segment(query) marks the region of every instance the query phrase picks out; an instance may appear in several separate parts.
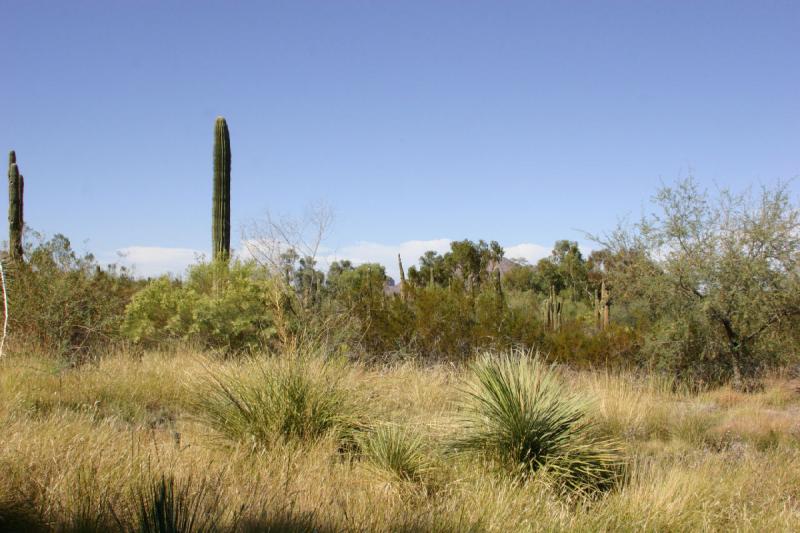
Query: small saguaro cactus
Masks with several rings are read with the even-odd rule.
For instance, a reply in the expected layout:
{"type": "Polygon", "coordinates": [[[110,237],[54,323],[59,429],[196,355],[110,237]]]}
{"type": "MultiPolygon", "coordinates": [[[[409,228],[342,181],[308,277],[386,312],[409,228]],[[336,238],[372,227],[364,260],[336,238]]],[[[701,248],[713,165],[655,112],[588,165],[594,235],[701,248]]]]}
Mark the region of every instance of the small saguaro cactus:
{"type": "Polygon", "coordinates": [[[407,286],[405,273],[402,262],[401,256],[398,252],[398,263],[400,279],[400,288],[401,296],[402,300],[406,300],[407,296],[408,284],[407,286]]]}
{"type": "Polygon", "coordinates": [[[506,307],[506,300],[502,285],[502,275],[500,269],[496,268],[494,272],[494,286],[496,298],[495,303],[495,310],[496,314],[500,319],[497,324],[497,330],[498,334],[501,332],[504,319],[503,319],[506,307]]]}
{"type": "Polygon", "coordinates": [[[496,294],[501,302],[504,301],[505,297],[502,285],[502,275],[500,269],[496,268],[494,272],[494,286],[496,294]]]}
{"type": "Polygon", "coordinates": [[[599,287],[590,293],[593,299],[593,311],[595,323],[598,329],[602,329],[602,316],[601,295],[601,291],[599,287]]]}
{"type": "Polygon", "coordinates": [[[594,298],[594,311],[596,323],[599,330],[603,330],[607,329],[610,323],[610,314],[611,300],[609,292],[604,281],[602,281],[600,287],[595,291],[594,298]]]}
{"type": "Polygon", "coordinates": [[[562,300],[556,297],[555,290],[551,285],[549,297],[545,301],[543,307],[543,320],[545,323],[547,329],[553,331],[558,331],[561,326],[561,316],[563,304],[562,300]]]}
{"type": "Polygon", "coordinates": [[[215,125],[214,153],[213,162],[214,169],[213,182],[212,223],[212,253],[214,259],[226,261],[230,256],[230,190],[231,168],[231,155],[229,131],[224,117],[217,117],[215,125]]]}
{"type": "Polygon", "coordinates": [[[8,212],[9,230],[9,255],[11,259],[17,261],[22,260],[23,255],[22,236],[24,224],[23,213],[23,204],[24,178],[20,175],[16,159],[16,155],[14,151],[9,152],[9,169],[8,173],[9,183],[9,208],[8,212]]]}
{"type": "Polygon", "coordinates": [[[601,328],[604,330],[607,329],[610,323],[610,315],[611,299],[605,283],[605,281],[601,282],[600,295],[601,324],[601,328]]]}

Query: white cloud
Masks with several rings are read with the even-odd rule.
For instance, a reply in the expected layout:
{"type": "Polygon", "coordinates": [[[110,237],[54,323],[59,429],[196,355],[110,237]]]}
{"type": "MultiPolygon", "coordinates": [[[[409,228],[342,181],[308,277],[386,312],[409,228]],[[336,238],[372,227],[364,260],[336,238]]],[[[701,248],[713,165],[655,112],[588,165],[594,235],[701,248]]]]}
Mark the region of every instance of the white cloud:
{"type": "Polygon", "coordinates": [[[168,273],[176,275],[183,274],[187,267],[198,260],[204,253],[198,250],[183,248],[153,247],[142,246],[130,246],[116,250],[117,258],[113,261],[119,264],[133,268],[136,275],[141,277],[156,276],[168,273]]]}
{"type": "Polygon", "coordinates": [[[397,281],[399,277],[399,270],[397,260],[398,252],[403,260],[405,269],[417,263],[419,257],[429,250],[441,253],[448,251],[451,239],[442,238],[429,240],[414,240],[396,244],[386,244],[362,241],[355,244],[342,247],[335,251],[326,250],[320,256],[320,265],[326,268],[332,261],[348,259],[356,265],[366,263],[378,263],[385,266],[387,274],[397,281]]]}
{"type": "Polygon", "coordinates": [[[523,243],[505,248],[505,257],[511,259],[516,259],[521,258],[526,260],[532,264],[545,257],[548,257],[551,253],[552,247],[543,246],[538,244],[528,243],[523,243]]]}

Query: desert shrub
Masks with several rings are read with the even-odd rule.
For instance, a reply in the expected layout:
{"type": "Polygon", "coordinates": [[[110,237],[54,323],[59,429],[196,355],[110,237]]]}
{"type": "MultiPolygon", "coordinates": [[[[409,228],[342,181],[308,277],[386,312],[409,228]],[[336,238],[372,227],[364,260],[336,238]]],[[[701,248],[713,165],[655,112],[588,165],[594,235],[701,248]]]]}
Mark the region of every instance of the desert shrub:
{"type": "Polygon", "coordinates": [[[427,357],[434,359],[462,359],[470,355],[474,347],[475,321],[473,300],[468,292],[459,287],[452,290],[437,286],[418,289],[414,294],[412,303],[415,316],[415,337],[414,342],[415,348],[427,357]]]}
{"type": "Polygon", "coordinates": [[[249,442],[255,447],[268,447],[279,441],[311,441],[332,433],[343,445],[352,442],[354,432],[361,424],[358,406],[351,394],[342,384],[343,373],[334,363],[300,358],[267,361],[254,361],[245,368],[220,375],[210,374],[201,383],[191,385],[196,391],[194,406],[198,419],[229,440],[249,442]]]}
{"type": "Polygon", "coordinates": [[[692,309],[685,309],[683,313],[670,317],[662,317],[647,330],[637,357],[647,369],[673,375],[689,386],[700,389],[732,381],[737,388],[754,392],[762,387],[761,377],[767,370],[782,366],[794,360],[797,342],[790,328],[765,332],[749,342],[750,356],[737,361],[731,357],[727,341],[720,335],[719,328],[705,313],[692,309]],[[735,378],[738,371],[739,378],[735,378]]]}
{"type": "Polygon", "coordinates": [[[11,344],[22,351],[26,349],[60,356],[78,362],[105,352],[122,338],[119,332],[126,306],[139,285],[125,270],[110,266],[106,269],[101,268],[91,254],[78,255],[72,248],[69,240],[61,234],[48,240],[38,237],[38,243],[26,249],[25,263],[9,263],[7,270],[7,283],[9,307],[9,331],[11,344]]]}
{"type": "Polygon", "coordinates": [[[524,476],[541,470],[553,476],[562,487],[581,492],[612,487],[619,478],[622,460],[619,448],[615,441],[597,435],[593,423],[587,415],[587,402],[582,397],[565,389],[552,368],[547,366],[539,357],[513,353],[494,356],[486,353],[471,366],[471,376],[463,390],[461,418],[464,432],[455,443],[456,450],[476,452],[524,476]]]}
{"type": "Polygon", "coordinates": [[[126,311],[123,331],[134,343],[151,347],[177,341],[188,342],[207,349],[219,350],[229,353],[255,351],[267,347],[276,333],[272,318],[272,311],[266,295],[273,280],[252,262],[234,262],[230,265],[220,262],[196,264],[188,269],[188,280],[184,284],[163,277],[151,282],[133,298],[126,311]]]}
{"type": "Polygon", "coordinates": [[[423,482],[433,467],[433,462],[428,454],[422,437],[413,433],[407,429],[391,424],[384,424],[376,427],[360,436],[358,440],[360,450],[367,462],[378,475],[396,481],[423,482]]]}
{"type": "MultiPolygon", "coordinates": [[[[537,290],[515,282],[514,274],[535,272],[528,267],[513,268],[499,280],[494,273],[465,279],[458,269],[445,277],[441,269],[446,267],[431,252],[422,258],[423,268],[408,279],[402,293],[384,294],[385,270],[381,265],[367,264],[354,267],[347,262],[332,265],[318,312],[340,312],[350,316],[355,330],[351,345],[358,357],[386,360],[399,354],[413,353],[427,361],[465,361],[477,352],[485,350],[505,350],[520,347],[526,349],[538,348],[551,354],[556,361],[587,366],[609,364],[631,365],[639,345],[639,333],[627,324],[615,325],[604,331],[599,331],[596,322],[593,296],[580,279],[557,295],[564,303],[562,311],[562,329],[548,332],[541,320],[544,295],[537,290]]],[[[548,259],[543,264],[549,268],[561,268],[548,259]]]]}
{"type": "Polygon", "coordinates": [[[697,386],[703,386],[703,384],[723,382],[730,374],[730,360],[724,357],[724,352],[709,331],[709,325],[704,318],[686,309],[684,313],[671,320],[660,320],[650,328],[646,337],[639,355],[643,365],[647,365],[653,370],[677,376],[682,380],[697,386]]]}
{"type": "Polygon", "coordinates": [[[641,363],[639,352],[641,345],[640,332],[634,329],[614,324],[604,331],[597,331],[595,327],[576,321],[569,321],[558,331],[543,333],[541,340],[538,345],[548,356],[552,361],[585,368],[594,367],[621,368],[631,367],[641,363]]]}
{"type": "Polygon", "coordinates": [[[192,296],[188,291],[184,290],[180,282],[164,276],[152,281],[134,296],[126,310],[123,328],[126,335],[135,343],[151,347],[182,339],[189,333],[193,320],[192,311],[193,307],[192,296]]]}

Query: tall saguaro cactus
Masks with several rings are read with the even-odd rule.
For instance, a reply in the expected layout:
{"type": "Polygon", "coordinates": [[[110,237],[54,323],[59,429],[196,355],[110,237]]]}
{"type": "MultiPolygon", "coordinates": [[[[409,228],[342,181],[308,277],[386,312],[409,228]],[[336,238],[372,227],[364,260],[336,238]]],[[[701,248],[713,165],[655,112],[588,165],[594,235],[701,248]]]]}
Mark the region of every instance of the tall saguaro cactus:
{"type": "Polygon", "coordinates": [[[212,220],[212,250],[213,258],[219,260],[227,260],[230,255],[230,190],[231,168],[231,155],[229,131],[224,117],[217,117],[215,125],[213,193],[212,220]]]}
{"type": "Polygon", "coordinates": [[[9,228],[9,254],[11,259],[17,261],[22,259],[23,255],[22,236],[24,224],[23,213],[23,204],[24,178],[20,175],[16,159],[16,155],[14,151],[9,152],[9,169],[8,173],[9,183],[9,208],[8,212],[9,228]]]}

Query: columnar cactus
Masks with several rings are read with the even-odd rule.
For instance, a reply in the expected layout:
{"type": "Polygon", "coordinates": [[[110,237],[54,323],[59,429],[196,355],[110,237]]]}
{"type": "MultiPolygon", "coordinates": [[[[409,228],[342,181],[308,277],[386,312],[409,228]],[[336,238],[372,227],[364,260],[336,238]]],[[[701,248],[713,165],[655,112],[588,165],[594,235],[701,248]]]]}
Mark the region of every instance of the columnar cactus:
{"type": "Polygon", "coordinates": [[[602,281],[600,287],[594,292],[594,313],[597,326],[599,330],[604,330],[608,328],[610,321],[610,313],[611,301],[609,293],[606,286],[605,281],[602,281]]]}
{"type": "Polygon", "coordinates": [[[215,125],[213,193],[212,220],[212,253],[214,259],[226,261],[230,255],[230,190],[231,168],[231,154],[229,132],[227,124],[223,117],[217,117],[215,125]]]}
{"type": "Polygon", "coordinates": [[[499,335],[502,328],[503,317],[506,309],[506,300],[502,285],[502,277],[499,267],[494,272],[494,285],[496,297],[495,306],[496,307],[495,312],[500,319],[497,324],[497,331],[499,335]]]}
{"type": "Polygon", "coordinates": [[[543,320],[548,330],[557,331],[561,328],[561,318],[563,303],[561,299],[556,297],[555,290],[551,285],[549,297],[545,300],[543,308],[543,320]]]}
{"type": "Polygon", "coordinates": [[[594,290],[592,294],[593,300],[593,309],[595,324],[598,329],[602,329],[602,316],[601,293],[601,289],[599,288],[594,290]]]}
{"type": "Polygon", "coordinates": [[[406,301],[408,287],[406,282],[406,278],[401,258],[400,254],[398,252],[398,263],[400,279],[400,284],[401,298],[406,301]]]}
{"type": "Polygon", "coordinates": [[[15,151],[11,151],[9,155],[9,169],[8,173],[9,183],[9,208],[8,212],[9,228],[9,255],[12,260],[22,260],[23,255],[22,236],[24,224],[23,213],[23,204],[24,178],[20,175],[16,159],[15,151]]]}
{"type": "Polygon", "coordinates": [[[605,283],[605,281],[601,282],[600,295],[601,317],[601,326],[603,330],[607,329],[610,323],[610,315],[611,299],[605,283]]]}

